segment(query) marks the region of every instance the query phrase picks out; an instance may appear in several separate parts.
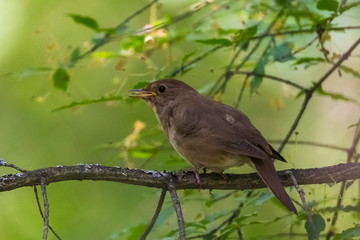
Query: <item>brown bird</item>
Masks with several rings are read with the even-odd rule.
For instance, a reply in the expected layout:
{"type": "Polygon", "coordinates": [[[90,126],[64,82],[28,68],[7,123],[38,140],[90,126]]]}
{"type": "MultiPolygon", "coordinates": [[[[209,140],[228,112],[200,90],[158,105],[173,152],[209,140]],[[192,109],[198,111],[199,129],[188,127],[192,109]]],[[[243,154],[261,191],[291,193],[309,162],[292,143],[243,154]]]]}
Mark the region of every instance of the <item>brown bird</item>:
{"type": "Polygon", "coordinates": [[[133,90],[133,97],[138,97],[146,101],[153,109],[171,143],[178,153],[192,165],[198,182],[200,185],[199,170],[205,168],[222,174],[224,170],[233,167],[240,166],[246,163],[256,167],[255,168],[262,179],[284,206],[297,215],[297,210],[282,185],[275,169],[272,158],[287,162],[276,150],[275,151],[262,135],[252,124],[246,115],[233,107],[214,101],[202,96],[193,88],[181,81],[170,79],[162,79],[149,84],[146,88],[133,90]]]}

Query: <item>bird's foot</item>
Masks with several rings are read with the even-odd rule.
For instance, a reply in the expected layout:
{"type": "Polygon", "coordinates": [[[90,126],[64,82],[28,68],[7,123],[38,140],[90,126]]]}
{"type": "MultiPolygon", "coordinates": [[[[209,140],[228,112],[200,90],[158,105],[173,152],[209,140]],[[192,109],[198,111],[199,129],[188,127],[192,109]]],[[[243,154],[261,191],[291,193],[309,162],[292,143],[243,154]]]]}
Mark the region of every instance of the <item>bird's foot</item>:
{"type": "Polygon", "coordinates": [[[224,180],[228,180],[228,177],[225,173],[221,172],[217,172],[224,180]]]}
{"type": "MultiPolygon", "coordinates": [[[[186,173],[191,172],[195,174],[196,181],[199,186],[199,191],[201,188],[201,182],[199,174],[199,170],[204,169],[200,167],[194,167],[194,168],[187,170],[180,170],[179,173],[179,178],[183,178],[183,177],[186,173]]],[[[205,168],[204,171],[205,172],[206,172],[205,168]]]]}

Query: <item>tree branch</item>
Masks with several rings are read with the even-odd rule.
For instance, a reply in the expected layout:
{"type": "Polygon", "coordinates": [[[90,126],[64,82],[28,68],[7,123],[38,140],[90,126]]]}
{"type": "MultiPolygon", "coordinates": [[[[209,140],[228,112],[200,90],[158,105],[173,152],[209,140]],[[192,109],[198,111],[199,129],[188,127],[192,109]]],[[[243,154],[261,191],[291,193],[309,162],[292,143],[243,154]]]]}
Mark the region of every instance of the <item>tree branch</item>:
{"type": "Polygon", "coordinates": [[[170,178],[168,188],[170,194],[174,207],[177,217],[178,228],[179,232],[179,238],[180,240],[184,240],[186,239],[185,224],[183,216],[180,202],[177,194],[175,185],[173,179],[174,178],[170,178]]]}
{"type": "Polygon", "coordinates": [[[145,240],[148,235],[152,229],[155,224],[158,217],[161,211],[161,209],[163,205],[166,193],[166,189],[164,188],[161,193],[157,206],[157,207],[154,214],[152,219],[149,225],[142,236],[141,236],[140,240],[145,240]]]}
{"type": "MultiPolygon", "coordinates": [[[[0,177],[0,192],[9,191],[23,187],[32,186],[41,184],[41,178],[45,176],[47,184],[63,181],[74,180],[85,180],[104,181],[119,182],[129,184],[138,185],[156,188],[168,188],[169,177],[173,178],[177,189],[198,189],[199,187],[192,172],[186,173],[182,173],[181,176],[171,172],[165,172],[149,171],[138,169],[131,169],[116,167],[109,167],[97,165],[77,165],[75,166],[51,167],[27,172],[7,175],[0,177]]],[[[347,180],[360,179],[360,163],[350,163],[320,168],[302,169],[295,169],[280,171],[278,173],[282,183],[285,186],[293,186],[293,183],[287,171],[291,170],[299,185],[331,183],[335,183],[347,180]]],[[[202,189],[219,189],[226,190],[237,189],[241,190],[246,189],[255,189],[267,187],[256,173],[246,174],[227,174],[228,178],[226,179],[214,172],[209,174],[201,174],[202,184],[202,189]]]]}
{"type": "MultiPolygon", "coordinates": [[[[346,181],[343,181],[341,184],[340,190],[337,201],[336,208],[338,208],[334,211],[331,223],[331,225],[328,232],[326,236],[326,240],[328,240],[333,236],[335,232],[334,231],[338,217],[339,212],[338,209],[340,209],[342,204],[342,202],[346,188],[346,181]]],[[[355,131],[351,147],[348,149],[347,154],[347,163],[350,163],[353,155],[355,154],[356,150],[356,148],[360,140],[360,126],[358,125],[355,130],[355,131]]],[[[360,123],[360,119],[359,118],[358,123],[360,123]]]]}
{"type": "MultiPolygon", "coordinates": [[[[39,197],[38,192],[36,186],[33,186],[33,188],[35,195],[36,202],[39,210],[39,212],[44,222],[44,216],[41,206],[39,197]]],[[[49,228],[54,235],[58,240],[61,240],[60,236],[59,236],[51,226],[50,224],[49,227],[49,228]]]]}
{"type": "Polygon", "coordinates": [[[48,239],[49,221],[49,205],[47,196],[46,183],[45,178],[42,177],[41,180],[41,188],[43,200],[44,208],[44,215],[43,222],[44,220],[43,236],[43,240],[47,240],[48,239]]]}
{"type": "Polygon", "coordinates": [[[266,78],[271,79],[275,81],[281,82],[291,86],[295,88],[297,88],[301,90],[306,90],[306,88],[299,85],[288,80],[278,77],[266,74],[260,74],[253,71],[235,71],[230,73],[235,74],[240,74],[250,76],[254,76],[266,78]]]}
{"type": "MultiPolygon", "coordinates": [[[[282,32],[270,33],[266,33],[255,36],[250,39],[252,40],[267,37],[272,37],[288,35],[301,34],[308,33],[312,33],[316,32],[317,29],[316,28],[313,28],[309,29],[302,29],[286,31],[282,32]]],[[[346,27],[331,27],[326,29],[326,31],[338,31],[351,30],[355,30],[360,29],[360,26],[348,26],[346,27]]]]}
{"type": "Polygon", "coordinates": [[[292,134],[295,130],[299,123],[312,96],[312,95],[316,90],[343,62],[348,59],[348,58],[353,51],[360,43],[360,38],[359,37],[354,43],[342,56],[321,78],[314,84],[312,88],[306,90],[305,93],[305,98],[301,108],[297,116],[290,129],[285,138],[278,149],[280,153],[283,149],[285,145],[290,138],[292,134]]]}
{"type": "Polygon", "coordinates": [[[305,194],[303,190],[298,184],[296,179],[290,170],[289,172],[290,176],[298,193],[299,193],[300,199],[301,199],[303,208],[307,216],[311,226],[314,234],[314,238],[317,240],[319,240],[319,237],[317,231],[316,233],[316,228],[312,217],[312,213],[310,208],[306,201],[305,196],[305,194]]]}

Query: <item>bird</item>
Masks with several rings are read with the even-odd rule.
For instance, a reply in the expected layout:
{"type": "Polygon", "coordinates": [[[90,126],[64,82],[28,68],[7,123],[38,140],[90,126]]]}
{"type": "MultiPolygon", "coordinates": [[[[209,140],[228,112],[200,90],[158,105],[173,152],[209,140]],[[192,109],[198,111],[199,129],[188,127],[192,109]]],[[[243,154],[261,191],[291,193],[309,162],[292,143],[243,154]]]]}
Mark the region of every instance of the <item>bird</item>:
{"type": "Polygon", "coordinates": [[[288,210],[297,214],[297,210],[281,183],[278,175],[274,166],[273,159],[287,162],[265,139],[258,129],[254,126],[246,115],[237,109],[217,101],[205,97],[200,94],[193,88],[180,80],[172,79],[162,79],[153,82],[144,88],[131,90],[130,96],[143,99],[154,110],[155,114],[170,142],[176,151],[187,161],[192,165],[198,184],[200,184],[199,170],[206,169],[222,174],[226,169],[243,165],[248,164],[256,169],[257,173],[273,193],[288,210]]]}

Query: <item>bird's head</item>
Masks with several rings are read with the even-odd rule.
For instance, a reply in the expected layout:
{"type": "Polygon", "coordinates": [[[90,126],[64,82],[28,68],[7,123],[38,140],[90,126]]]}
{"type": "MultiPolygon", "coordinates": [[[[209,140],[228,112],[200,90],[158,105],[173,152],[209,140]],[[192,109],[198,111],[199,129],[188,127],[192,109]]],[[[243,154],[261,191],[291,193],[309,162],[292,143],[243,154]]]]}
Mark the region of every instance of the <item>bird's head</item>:
{"type": "Polygon", "coordinates": [[[153,107],[160,108],[173,104],[174,100],[189,97],[198,94],[197,91],[192,88],[188,85],[181,81],[173,79],[163,79],[150,83],[146,88],[140,89],[131,90],[131,97],[140,98],[144,100],[153,107]]]}

